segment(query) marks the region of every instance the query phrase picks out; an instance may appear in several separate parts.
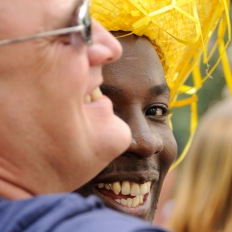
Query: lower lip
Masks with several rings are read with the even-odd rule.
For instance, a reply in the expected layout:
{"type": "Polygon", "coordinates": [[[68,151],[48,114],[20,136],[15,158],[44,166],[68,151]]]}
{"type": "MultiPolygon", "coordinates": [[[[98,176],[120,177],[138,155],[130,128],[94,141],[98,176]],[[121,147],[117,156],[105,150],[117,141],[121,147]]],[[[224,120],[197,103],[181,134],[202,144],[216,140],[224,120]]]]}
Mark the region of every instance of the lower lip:
{"type": "MultiPolygon", "coordinates": [[[[114,199],[118,198],[116,197],[108,196],[111,194],[104,194],[97,189],[95,187],[95,194],[104,200],[105,204],[109,207],[125,213],[128,214],[135,216],[142,217],[143,219],[143,215],[144,215],[149,211],[150,207],[150,202],[151,200],[150,195],[149,193],[144,196],[144,200],[143,204],[136,206],[138,207],[131,208],[133,207],[128,207],[116,202],[114,199]]],[[[128,197],[124,196],[125,199],[128,197]]]]}

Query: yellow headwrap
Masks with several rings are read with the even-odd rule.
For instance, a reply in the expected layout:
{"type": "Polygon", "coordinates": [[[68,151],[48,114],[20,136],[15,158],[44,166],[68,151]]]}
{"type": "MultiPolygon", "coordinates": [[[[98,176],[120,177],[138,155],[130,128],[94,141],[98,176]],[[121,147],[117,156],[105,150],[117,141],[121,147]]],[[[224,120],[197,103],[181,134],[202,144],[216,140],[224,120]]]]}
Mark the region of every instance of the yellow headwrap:
{"type": "Polygon", "coordinates": [[[197,90],[201,88],[203,83],[211,74],[221,59],[226,80],[232,95],[232,78],[231,71],[226,53],[226,49],[231,39],[231,28],[229,14],[230,0],[92,0],[90,9],[92,16],[100,22],[108,31],[123,31],[140,36],[144,35],[148,37],[154,46],[158,53],[162,63],[167,81],[171,91],[171,97],[170,108],[179,107],[191,104],[191,113],[190,138],[182,154],[172,167],[173,168],[182,161],[187,151],[197,124],[198,117],[197,114],[197,90]],[[214,45],[208,49],[208,43],[216,28],[218,30],[214,45]],[[210,58],[216,51],[219,52],[219,58],[215,64],[209,65],[210,58]],[[191,72],[193,76],[193,86],[188,86],[184,84],[191,72]],[[190,96],[182,100],[178,100],[178,95],[184,93],[190,96]],[[205,63],[205,74],[200,73],[200,66],[205,63]],[[227,35],[227,41],[224,39],[227,35]]]}

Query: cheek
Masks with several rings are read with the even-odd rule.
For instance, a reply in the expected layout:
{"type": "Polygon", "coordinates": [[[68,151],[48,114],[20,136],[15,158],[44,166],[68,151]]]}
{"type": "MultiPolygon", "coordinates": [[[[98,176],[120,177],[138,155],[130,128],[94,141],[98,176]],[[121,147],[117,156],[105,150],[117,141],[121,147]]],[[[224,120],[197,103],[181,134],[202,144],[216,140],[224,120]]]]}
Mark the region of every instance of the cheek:
{"type": "Polygon", "coordinates": [[[18,44],[6,46],[1,48],[0,54],[1,68],[1,75],[5,74],[11,76],[17,76],[17,78],[25,76],[32,78],[33,76],[34,70],[39,59],[35,56],[36,52],[33,46],[29,45],[26,44],[28,43],[20,43],[18,44]]]}
{"type": "Polygon", "coordinates": [[[42,68],[41,73],[45,73],[46,76],[49,75],[47,78],[42,78],[44,86],[47,86],[52,93],[58,95],[57,97],[65,98],[74,96],[84,98],[84,94],[86,90],[89,76],[89,66],[87,57],[84,52],[80,49],[78,52],[74,49],[69,46],[62,46],[62,48],[58,49],[44,61],[44,65],[42,68]]]}
{"type": "Polygon", "coordinates": [[[164,146],[163,145],[163,150],[160,157],[160,160],[164,167],[169,168],[176,158],[177,154],[177,144],[173,133],[169,126],[168,126],[165,128],[160,129],[160,135],[162,139],[164,146]]]}
{"type": "Polygon", "coordinates": [[[169,166],[173,163],[176,158],[177,154],[177,144],[174,136],[171,130],[170,129],[169,133],[167,133],[164,139],[165,141],[165,156],[163,160],[164,163],[169,166]]]}

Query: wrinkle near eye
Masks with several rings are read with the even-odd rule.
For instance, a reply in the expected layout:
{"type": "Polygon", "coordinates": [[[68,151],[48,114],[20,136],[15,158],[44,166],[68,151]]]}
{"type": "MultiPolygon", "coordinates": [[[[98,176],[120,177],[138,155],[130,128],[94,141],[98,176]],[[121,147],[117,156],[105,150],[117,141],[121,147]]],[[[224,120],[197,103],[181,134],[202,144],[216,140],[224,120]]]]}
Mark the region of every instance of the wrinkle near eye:
{"type": "Polygon", "coordinates": [[[62,35],[58,37],[57,40],[58,41],[66,45],[70,44],[70,35],[62,35]]]}

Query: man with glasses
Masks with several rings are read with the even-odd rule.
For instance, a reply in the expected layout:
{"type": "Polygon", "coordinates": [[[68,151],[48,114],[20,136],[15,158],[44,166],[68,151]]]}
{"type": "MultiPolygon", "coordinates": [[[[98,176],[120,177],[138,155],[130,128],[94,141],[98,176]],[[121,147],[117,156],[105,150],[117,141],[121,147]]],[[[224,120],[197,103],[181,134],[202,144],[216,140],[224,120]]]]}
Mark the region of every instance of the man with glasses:
{"type": "Polygon", "coordinates": [[[91,21],[88,12],[88,1],[64,0],[1,0],[0,7],[0,139],[0,232],[17,231],[102,231],[110,229],[112,231],[160,231],[134,218],[120,214],[104,207],[98,199],[93,197],[85,199],[77,195],[63,193],[72,191],[85,183],[98,173],[129,146],[131,135],[129,128],[123,121],[114,115],[111,101],[100,92],[99,87],[103,81],[102,73],[102,66],[117,60],[122,54],[121,46],[112,36],[95,21],[91,21]]]}

